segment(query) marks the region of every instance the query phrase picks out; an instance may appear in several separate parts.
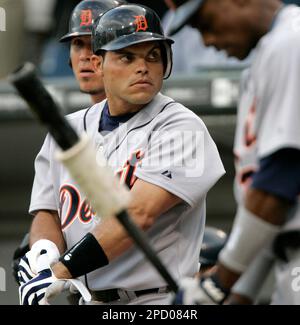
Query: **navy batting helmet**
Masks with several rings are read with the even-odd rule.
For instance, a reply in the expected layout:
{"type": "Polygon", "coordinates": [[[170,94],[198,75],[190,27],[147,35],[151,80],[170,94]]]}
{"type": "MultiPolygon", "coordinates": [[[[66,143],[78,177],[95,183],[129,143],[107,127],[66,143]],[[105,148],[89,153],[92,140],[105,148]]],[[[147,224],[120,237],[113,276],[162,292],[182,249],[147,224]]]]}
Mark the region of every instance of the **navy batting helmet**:
{"type": "Polygon", "coordinates": [[[170,37],[171,36],[175,34],[186,24],[187,24],[194,14],[198,11],[204,0],[188,0],[177,8],[168,27],[167,33],[170,37]]]}
{"type": "Polygon", "coordinates": [[[166,78],[170,75],[172,67],[172,54],[171,45],[174,41],[165,36],[158,15],[151,9],[145,6],[133,4],[131,5],[123,5],[112,9],[103,14],[95,23],[93,30],[92,43],[94,53],[97,54],[102,51],[112,51],[119,50],[126,47],[144,42],[153,41],[158,41],[162,43],[163,55],[165,66],[165,73],[164,77],[166,78]]]}
{"type": "Polygon", "coordinates": [[[224,246],[227,239],[227,234],[222,230],[212,227],[205,227],[204,235],[200,253],[199,260],[201,267],[211,266],[215,265],[218,259],[218,255],[221,250],[224,246]]]}
{"type": "Polygon", "coordinates": [[[60,39],[60,42],[66,42],[71,40],[72,38],[80,36],[91,35],[92,31],[92,26],[96,18],[101,15],[105,12],[110,9],[126,3],[126,1],[120,0],[84,0],[79,3],[73,10],[70,20],[69,25],[69,32],[60,39]]]}

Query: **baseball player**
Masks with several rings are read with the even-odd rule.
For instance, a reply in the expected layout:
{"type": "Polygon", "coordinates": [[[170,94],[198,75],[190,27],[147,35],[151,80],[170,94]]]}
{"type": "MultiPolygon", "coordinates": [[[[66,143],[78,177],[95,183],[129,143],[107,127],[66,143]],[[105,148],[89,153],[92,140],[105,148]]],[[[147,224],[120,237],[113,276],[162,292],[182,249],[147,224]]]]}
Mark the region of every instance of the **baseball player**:
{"type": "MultiPolygon", "coordinates": [[[[69,63],[73,70],[74,75],[79,85],[81,91],[90,95],[92,103],[95,104],[106,98],[102,78],[97,71],[95,71],[91,62],[91,58],[93,54],[91,46],[91,41],[92,25],[95,20],[106,11],[126,2],[122,0],[86,0],[81,2],[73,9],[69,23],[69,32],[60,39],[60,42],[70,42],[70,59],[69,63]]],[[[19,266],[20,260],[29,249],[29,236],[26,234],[22,242],[15,252],[14,254],[12,268],[13,266],[13,273],[18,283],[23,283],[24,279],[28,279],[29,274],[24,274],[23,263],[19,266]]]]}
{"type": "MultiPolygon", "coordinates": [[[[96,149],[102,153],[120,181],[130,188],[132,196],[128,210],[133,220],[146,234],[161,260],[167,265],[175,280],[195,274],[198,270],[198,260],[205,219],[205,200],[207,192],[225,172],[216,147],[201,119],[182,105],[160,93],[163,81],[171,72],[172,62],[171,39],[165,37],[158,17],[152,9],[137,5],[122,5],[103,14],[95,27],[92,44],[95,54],[92,58],[94,68],[102,76],[107,99],[87,109],[71,114],[68,119],[79,133],[86,132],[93,140],[96,149]]],[[[35,215],[30,232],[33,253],[28,261],[28,269],[39,269],[39,261],[45,251],[53,256],[51,266],[43,270],[31,280],[20,287],[20,300],[22,304],[44,304],[48,294],[47,289],[55,287],[58,291],[57,279],[80,278],[90,291],[93,304],[169,304],[169,288],[157,272],[132,243],[131,239],[115,217],[96,219],[93,209],[65,168],[55,160],[56,145],[48,134],[35,162],[35,175],[29,212],[35,215]]]]}
{"type": "Polygon", "coordinates": [[[60,39],[60,42],[70,42],[70,63],[75,77],[78,82],[81,91],[90,95],[93,103],[97,103],[105,99],[105,94],[102,79],[93,68],[91,61],[91,57],[93,53],[91,47],[91,35],[92,25],[95,20],[106,11],[126,2],[122,0],[86,0],[80,2],[74,9],[71,15],[69,26],[69,33],[64,36],[60,39]]]}
{"type": "Polygon", "coordinates": [[[299,233],[300,221],[299,195],[300,191],[300,122],[299,99],[300,76],[298,72],[300,65],[300,36],[299,32],[300,8],[294,5],[284,5],[280,0],[252,0],[244,1],[222,0],[191,0],[183,6],[179,7],[174,19],[171,33],[178,31],[185,23],[189,23],[200,31],[206,44],[226,51],[228,55],[243,59],[254,49],[256,53],[250,69],[243,74],[234,147],[236,161],[235,193],[238,207],[230,238],[219,256],[219,268],[208,277],[203,277],[200,282],[198,302],[221,303],[225,301],[231,288],[242,273],[246,271],[255,256],[264,248],[268,251],[278,233],[286,239],[281,249],[285,252],[286,259],[277,261],[276,274],[276,288],[273,300],[274,304],[300,304],[300,297],[297,285],[297,268],[300,262],[300,241],[295,243],[291,239],[294,232],[299,233]]]}

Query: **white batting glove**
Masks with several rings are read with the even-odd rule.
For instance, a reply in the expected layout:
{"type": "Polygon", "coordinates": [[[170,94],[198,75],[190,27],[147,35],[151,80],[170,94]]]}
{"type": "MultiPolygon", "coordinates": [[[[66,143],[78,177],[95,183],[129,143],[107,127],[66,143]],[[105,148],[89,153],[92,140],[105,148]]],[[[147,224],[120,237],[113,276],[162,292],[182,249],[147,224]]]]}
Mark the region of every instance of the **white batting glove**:
{"type": "Polygon", "coordinates": [[[72,293],[80,293],[81,296],[84,302],[90,302],[91,300],[91,295],[89,291],[81,281],[77,279],[59,279],[55,278],[52,273],[52,278],[53,276],[54,280],[46,289],[44,298],[39,304],[51,305],[50,304],[50,300],[53,299],[58,296],[64,291],[69,291],[72,293]]]}
{"type": "Polygon", "coordinates": [[[228,295],[219,287],[217,285],[211,277],[206,277],[201,279],[195,278],[185,278],[180,281],[179,290],[172,304],[179,305],[215,305],[222,304],[228,295]]]}
{"type": "Polygon", "coordinates": [[[75,290],[81,294],[82,298],[85,302],[91,301],[91,296],[89,291],[81,281],[77,279],[57,279],[53,273],[49,263],[48,256],[45,254],[41,254],[39,258],[37,268],[38,274],[29,281],[20,286],[19,291],[20,305],[50,305],[49,300],[57,296],[66,290],[75,291],[75,290]]]}
{"type": "MultiPolygon", "coordinates": [[[[78,293],[80,294],[84,302],[90,302],[92,299],[91,295],[89,291],[85,285],[78,279],[69,279],[67,280],[66,281],[66,285],[65,287],[69,288],[70,293],[74,293],[72,294],[78,293]]],[[[48,292],[52,289],[49,287],[47,293],[48,296],[48,292]]]]}
{"type": "Polygon", "coordinates": [[[201,292],[201,296],[198,301],[198,304],[203,305],[207,304],[214,305],[219,305],[223,304],[229,293],[229,292],[220,287],[216,281],[213,276],[208,276],[200,278],[199,283],[199,292],[201,292]]]}
{"type": "Polygon", "coordinates": [[[20,260],[18,267],[18,273],[17,271],[18,278],[18,282],[20,286],[28,282],[34,277],[36,276],[36,274],[32,272],[27,256],[25,254],[20,260]]]}
{"type": "Polygon", "coordinates": [[[49,264],[50,265],[58,261],[60,254],[58,249],[56,245],[51,241],[43,239],[34,243],[30,251],[26,253],[24,257],[20,259],[18,275],[19,283],[21,285],[29,281],[38,274],[37,268],[38,270],[39,259],[42,253],[47,256],[49,264]]]}
{"type": "Polygon", "coordinates": [[[39,240],[33,244],[30,251],[26,253],[32,272],[36,274],[38,273],[38,261],[40,256],[42,251],[42,254],[47,256],[49,264],[50,265],[58,261],[60,254],[58,249],[56,245],[51,241],[46,239],[42,239],[40,240],[39,240]]]}
{"type": "Polygon", "coordinates": [[[49,264],[47,256],[45,254],[40,256],[39,261],[37,268],[38,274],[29,281],[23,284],[19,287],[19,291],[20,305],[39,305],[48,304],[45,299],[45,295],[48,287],[57,280],[52,271],[49,264]]]}

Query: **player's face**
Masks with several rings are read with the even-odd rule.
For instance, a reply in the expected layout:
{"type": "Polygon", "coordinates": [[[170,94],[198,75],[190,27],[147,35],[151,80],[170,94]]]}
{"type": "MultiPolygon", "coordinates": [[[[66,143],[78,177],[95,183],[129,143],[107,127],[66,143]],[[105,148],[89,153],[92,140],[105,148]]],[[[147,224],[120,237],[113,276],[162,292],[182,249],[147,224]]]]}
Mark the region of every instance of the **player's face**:
{"type": "MultiPolygon", "coordinates": [[[[145,105],[149,103],[160,90],[162,86],[164,72],[162,56],[161,50],[158,42],[146,42],[135,45],[116,51],[110,51],[106,52],[105,56],[100,65],[100,70],[102,74],[107,97],[109,101],[110,107],[118,107],[123,109],[123,113],[138,111],[145,105]]],[[[122,113],[119,108],[118,112],[122,113]]]]}
{"type": "Polygon", "coordinates": [[[91,95],[95,95],[104,92],[103,82],[100,73],[94,69],[91,60],[93,54],[91,48],[91,36],[81,36],[73,38],[71,42],[70,53],[70,57],[73,71],[76,78],[79,84],[80,90],[91,95]]]}
{"type": "Polygon", "coordinates": [[[253,15],[246,6],[241,7],[241,6],[237,1],[229,0],[206,0],[203,4],[198,13],[191,19],[190,24],[201,32],[204,42],[206,46],[213,46],[218,50],[225,50],[229,56],[233,56],[242,59],[246,58],[259,40],[250,26],[253,19],[253,15]],[[252,15],[250,20],[248,15],[252,15]]]}

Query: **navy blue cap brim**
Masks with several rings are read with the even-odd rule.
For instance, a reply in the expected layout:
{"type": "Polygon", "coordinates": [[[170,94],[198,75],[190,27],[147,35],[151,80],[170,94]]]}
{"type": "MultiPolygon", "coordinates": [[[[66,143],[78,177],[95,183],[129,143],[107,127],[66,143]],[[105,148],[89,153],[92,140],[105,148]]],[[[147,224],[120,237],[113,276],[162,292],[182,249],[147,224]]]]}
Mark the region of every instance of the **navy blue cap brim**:
{"type": "Polygon", "coordinates": [[[170,45],[175,42],[171,39],[154,33],[146,33],[148,32],[138,33],[139,32],[128,35],[124,35],[113,41],[108,43],[109,44],[105,45],[101,48],[102,50],[111,51],[119,50],[129,46],[145,42],[156,41],[164,41],[170,44],[170,45]]]}
{"type": "Polygon", "coordinates": [[[90,32],[75,32],[67,34],[65,36],[61,37],[62,38],[58,41],[61,42],[67,42],[72,40],[73,38],[83,36],[90,36],[93,34],[90,32]]]}

